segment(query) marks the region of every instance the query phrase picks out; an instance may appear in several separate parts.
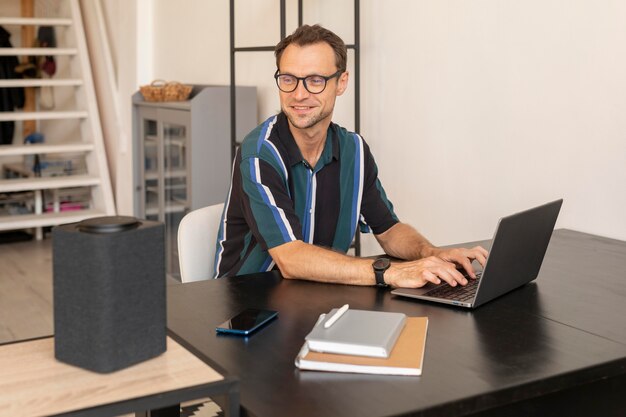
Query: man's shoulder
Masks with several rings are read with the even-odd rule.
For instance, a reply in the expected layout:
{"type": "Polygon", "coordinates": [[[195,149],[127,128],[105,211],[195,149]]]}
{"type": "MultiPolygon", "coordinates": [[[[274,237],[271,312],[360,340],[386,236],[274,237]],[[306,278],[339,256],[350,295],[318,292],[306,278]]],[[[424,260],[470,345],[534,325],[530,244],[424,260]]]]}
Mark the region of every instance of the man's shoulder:
{"type": "Polygon", "coordinates": [[[334,132],[339,144],[341,148],[347,147],[352,148],[356,146],[359,147],[364,147],[365,149],[369,149],[366,142],[360,134],[349,130],[335,123],[331,123],[331,128],[334,132]]]}
{"type": "Polygon", "coordinates": [[[339,140],[344,140],[353,136],[355,133],[336,123],[332,122],[330,126],[333,131],[339,140]]]}
{"type": "Polygon", "coordinates": [[[277,119],[277,115],[274,115],[266,120],[246,135],[241,144],[241,155],[242,159],[251,158],[256,158],[260,156],[264,147],[276,125],[277,119]]]}

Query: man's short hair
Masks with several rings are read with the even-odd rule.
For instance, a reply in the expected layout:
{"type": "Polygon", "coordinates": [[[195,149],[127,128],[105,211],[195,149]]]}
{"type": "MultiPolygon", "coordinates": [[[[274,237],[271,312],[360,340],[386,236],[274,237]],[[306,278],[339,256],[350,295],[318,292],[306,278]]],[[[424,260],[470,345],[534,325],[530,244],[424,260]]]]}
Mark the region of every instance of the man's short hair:
{"type": "Polygon", "coordinates": [[[331,46],[335,54],[336,68],[342,72],[346,72],[347,62],[347,49],[345,44],[341,38],[331,31],[317,24],[314,25],[303,25],[298,28],[291,34],[277,44],[275,48],[275,53],[277,69],[279,69],[280,60],[285,49],[292,43],[300,46],[304,46],[324,42],[331,46]]]}

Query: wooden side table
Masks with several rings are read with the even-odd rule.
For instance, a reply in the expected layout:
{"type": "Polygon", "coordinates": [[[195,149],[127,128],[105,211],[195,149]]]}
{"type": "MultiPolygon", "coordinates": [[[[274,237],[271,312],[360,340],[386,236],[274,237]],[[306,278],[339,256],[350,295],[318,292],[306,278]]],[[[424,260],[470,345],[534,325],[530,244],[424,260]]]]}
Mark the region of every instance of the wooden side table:
{"type": "Polygon", "coordinates": [[[57,361],[54,357],[54,338],[47,338],[13,343],[0,346],[0,416],[17,416],[28,417],[51,416],[111,416],[167,407],[182,402],[210,396],[226,396],[225,415],[237,417],[239,413],[238,381],[234,378],[224,377],[169,337],[166,352],[155,358],[110,374],[99,374],[57,361]]]}

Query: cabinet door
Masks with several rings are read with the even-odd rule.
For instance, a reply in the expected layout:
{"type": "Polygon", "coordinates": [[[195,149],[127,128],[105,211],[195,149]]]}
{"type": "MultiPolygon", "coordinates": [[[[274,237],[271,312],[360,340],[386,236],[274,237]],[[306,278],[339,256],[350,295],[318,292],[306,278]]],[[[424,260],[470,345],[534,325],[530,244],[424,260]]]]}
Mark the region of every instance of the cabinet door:
{"type": "Polygon", "coordinates": [[[163,185],[165,212],[182,212],[189,208],[188,197],[189,168],[187,161],[187,151],[189,144],[189,112],[183,111],[164,109],[159,109],[159,119],[161,126],[163,149],[163,173],[164,181],[163,185]]]}
{"type": "Polygon", "coordinates": [[[188,156],[190,141],[190,112],[158,108],[161,134],[162,138],[162,150],[163,154],[162,161],[163,178],[161,195],[163,196],[163,221],[165,222],[166,244],[167,251],[166,255],[167,267],[168,272],[174,276],[179,276],[179,269],[177,243],[178,226],[183,217],[190,209],[189,191],[190,187],[190,168],[188,162],[188,156]]]}
{"type": "Polygon", "coordinates": [[[190,168],[188,164],[190,125],[190,111],[174,110],[155,107],[142,107],[139,112],[140,123],[139,130],[140,139],[139,160],[144,164],[139,176],[139,214],[146,219],[163,222],[165,226],[166,268],[168,274],[175,277],[179,276],[177,241],[178,226],[183,217],[190,209],[189,187],[190,183],[190,168]]]}
{"type": "Polygon", "coordinates": [[[161,204],[160,192],[162,180],[161,167],[162,154],[159,123],[158,118],[157,109],[153,108],[142,108],[139,113],[140,121],[139,133],[140,137],[139,156],[140,165],[143,160],[143,168],[140,172],[139,187],[140,198],[138,199],[140,216],[144,217],[149,220],[163,220],[160,211],[161,204]]]}

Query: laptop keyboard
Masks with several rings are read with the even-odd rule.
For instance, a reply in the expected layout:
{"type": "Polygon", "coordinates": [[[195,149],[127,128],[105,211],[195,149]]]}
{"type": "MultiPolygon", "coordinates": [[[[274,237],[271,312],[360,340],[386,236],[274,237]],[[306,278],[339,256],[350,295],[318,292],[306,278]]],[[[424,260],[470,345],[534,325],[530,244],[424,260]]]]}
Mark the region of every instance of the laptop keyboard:
{"type": "Polygon", "coordinates": [[[423,294],[425,296],[453,300],[462,301],[464,302],[473,300],[475,295],[482,272],[476,272],[476,279],[472,279],[467,276],[468,284],[464,286],[458,285],[455,287],[448,285],[442,285],[423,294]]]}

